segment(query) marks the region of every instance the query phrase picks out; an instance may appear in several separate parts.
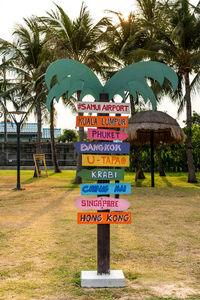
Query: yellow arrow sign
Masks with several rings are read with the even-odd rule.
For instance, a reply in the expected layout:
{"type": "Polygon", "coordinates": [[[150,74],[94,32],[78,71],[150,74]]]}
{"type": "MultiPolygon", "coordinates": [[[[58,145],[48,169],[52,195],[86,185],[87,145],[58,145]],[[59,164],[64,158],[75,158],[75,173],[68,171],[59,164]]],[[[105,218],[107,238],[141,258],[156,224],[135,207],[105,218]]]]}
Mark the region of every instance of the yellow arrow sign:
{"type": "Polygon", "coordinates": [[[129,155],[121,156],[123,155],[90,155],[82,154],[82,166],[102,166],[121,167],[128,167],[129,165],[129,155]]]}

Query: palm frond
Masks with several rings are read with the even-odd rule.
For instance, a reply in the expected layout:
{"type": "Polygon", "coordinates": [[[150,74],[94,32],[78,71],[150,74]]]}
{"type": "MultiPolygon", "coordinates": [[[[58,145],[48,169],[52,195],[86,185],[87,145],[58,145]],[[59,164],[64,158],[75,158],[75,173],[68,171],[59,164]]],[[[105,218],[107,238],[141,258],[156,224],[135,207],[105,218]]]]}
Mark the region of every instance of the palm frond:
{"type": "Polygon", "coordinates": [[[195,94],[196,94],[200,93],[200,72],[198,72],[193,79],[190,85],[191,92],[195,94]]]}
{"type": "Polygon", "coordinates": [[[65,107],[69,108],[72,112],[73,113],[77,113],[77,107],[76,102],[77,104],[77,99],[73,96],[68,100],[65,94],[62,96],[63,103],[67,106],[65,107]]]}
{"type": "Polygon", "coordinates": [[[126,91],[133,95],[135,99],[139,93],[141,95],[146,103],[149,98],[155,111],[157,105],[155,96],[152,90],[149,86],[146,79],[151,78],[159,82],[160,85],[162,85],[165,78],[170,82],[174,91],[177,88],[178,80],[176,73],[170,68],[166,65],[158,62],[139,62],[141,63],[136,63],[128,66],[119,71],[108,81],[104,87],[104,93],[109,93],[109,99],[113,98],[114,95],[118,94],[122,96],[124,101],[126,100],[124,91],[126,91]]]}
{"type": "MultiPolygon", "coordinates": [[[[179,84],[178,88],[175,94],[175,101],[178,102],[178,116],[182,112],[185,107],[186,103],[186,95],[183,96],[181,84],[179,84]],[[180,92],[177,98],[177,91],[181,91],[181,94],[180,92]]],[[[192,94],[197,94],[199,93],[200,81],[200,72],[198,72],[193,79],[190,85],[190,89],[192,94]]]]}
{"type": "Polygon", "coordinates": [[[51,64],[48,68],[46,72],[45,79],[47,87],[49,91],[46,102],[49,110],[51,102],[54,97],[58,101],[61,96],[65,93],[67,93],[68,100],[72,95],[72,94],[80,90],[82,91],[80,95],[80,101],[87,94],[91,95],[97,100],[99,99],[99,95],[102,91],[102,86],[99,80],[93,72],[85,65],[79,62],[69,59],[61,59],[51,64]],[[57,83],[52,86],[52,80],[56,78],[57,83]]]}

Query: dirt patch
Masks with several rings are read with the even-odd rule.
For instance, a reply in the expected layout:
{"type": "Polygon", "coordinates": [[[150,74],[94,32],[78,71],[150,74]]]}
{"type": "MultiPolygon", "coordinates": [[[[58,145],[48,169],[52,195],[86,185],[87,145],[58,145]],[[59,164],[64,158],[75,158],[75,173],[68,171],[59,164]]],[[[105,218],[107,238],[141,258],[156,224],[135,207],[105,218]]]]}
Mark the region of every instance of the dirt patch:
{"type": "Polygon", "coordinates": [[[131,284],[131,291],[132,289],[131,295],[121,297],[119,300],[142,300],[149,299],[154,300],[162,298],[163,300],[167,298],[168,299],[192,299],[196,299],[196,300],[200,299],[200,295],[199,290],[189,286],[188,284],[183,282],[169,283],[162,283],[155,285],[155,282],[152,282],[152,284],[145,282],[141,283],[139,283],[131,284]]]}
{"type": "MultiPolygon", "coordinates": [[[[150,287],[150,290],[158,297],[169,297],[181,299],[184,299],[194,295],[197,295],[198,291],[191,287],[186,284],[187,283],[181,282],[177,282],[179,283],[169,283],[161,284],[158,286],[154,286],[150,287]]],[[[199,296],[200,298],[200,293],[199,296]]]]}

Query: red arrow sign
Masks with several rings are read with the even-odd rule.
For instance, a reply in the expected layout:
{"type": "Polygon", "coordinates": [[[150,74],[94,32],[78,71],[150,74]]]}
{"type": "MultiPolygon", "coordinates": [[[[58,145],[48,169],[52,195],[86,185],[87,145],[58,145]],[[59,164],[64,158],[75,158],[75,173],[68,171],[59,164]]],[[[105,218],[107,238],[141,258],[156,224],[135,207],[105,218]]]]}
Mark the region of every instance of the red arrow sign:
{"type": "Polygon", "coordinates": [[[108,141],[120,140],[122,141],[128,138],[128,136],[125,132],[121,131],[110,130],[102,129],[96,129],[88,128],[88,139],[99,140],[110,140],[108,141]]]}

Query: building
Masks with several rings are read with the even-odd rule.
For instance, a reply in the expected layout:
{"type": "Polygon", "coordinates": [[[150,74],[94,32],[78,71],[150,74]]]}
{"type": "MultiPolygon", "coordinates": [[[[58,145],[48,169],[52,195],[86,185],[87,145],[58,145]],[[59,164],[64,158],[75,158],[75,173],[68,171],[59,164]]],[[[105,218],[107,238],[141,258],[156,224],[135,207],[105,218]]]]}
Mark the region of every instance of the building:
{"type": "MultiPolygon", "coordinates": [[[[4,122],[0,122],[0,166],[15,167],[17,164],[16,153],[17,155],[17,136],[16,127],[15,123],[7,123],[7,130],[8,142],[4,144],[4,122]]],[[[25,123],[21,129],[20,138],[20,143],[21,155],[20,162],[21,166],[28,166],[33,167],[34,163],[33,156],[36,152],[37,123],[25,123]]],[[[76,154],[75,149],[73,141],[72,143],[56,143],[56,147],[57,159],[60,166],[76,166],[76,154]]],[[[50,128],[42,128],[41,153],[45,154],[47,166],[52,166],[51,144],[50,141],[50,128]]],[[[54,135],[56,139],[61,133],[61,128],[54,128],[54,135]]]]}
{"type": "MultiPolygon", "coordinates": [[[[37,136],[37,123],[26,123],[22,125],[20,134],[20,138],[21,142],[32,142],[36,140],[37,136]]],[[[7,123],[7,132],[8,142],[12,142],[16,141],[16,137],[17,133],[16,128],[16,124],[14,123],[7,123]]],[[[41,138],[44,140],[50,140],[50,128],[42,128],[41,133],[41,138]]],[[[4,142],[4,122],[0,122],[0,142],[4,142]]],[[[61,129],[59,128],[54,128],[54,137],[57,138],[60,134],[61,136],[61,129]]]]}

